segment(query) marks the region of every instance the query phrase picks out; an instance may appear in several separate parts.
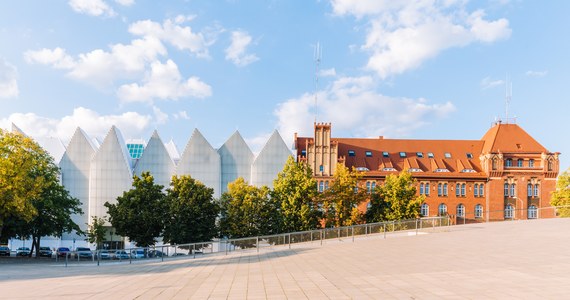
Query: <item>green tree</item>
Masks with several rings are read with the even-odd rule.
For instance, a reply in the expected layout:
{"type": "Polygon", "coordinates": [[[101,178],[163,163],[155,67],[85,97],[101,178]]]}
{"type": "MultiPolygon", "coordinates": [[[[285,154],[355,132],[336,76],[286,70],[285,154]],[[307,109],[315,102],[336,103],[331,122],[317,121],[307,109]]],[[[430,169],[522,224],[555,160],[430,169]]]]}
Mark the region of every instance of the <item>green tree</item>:
{"type": "Polygon", "coordinates": [[[54,179],[57,180],[58,169],[50,155],[30,138],[18,133],[12,133],[0,129],[0,240],[8,238],[3,232],[3,226],[7,220],[22,220],[26,222],[31,221],[37,214],[37,210],[31,201],[34,199],[38,200],[45,189],[52,186],[54,179]]]}
{"type": "Polygon", "coordinates": [[[119,196],[116,204],[111,204],[107,201],[104,205],[108,208],[109,221],[115,229],[117,234],[128,237],[131,241],[135,242],[137,247],[147,247],[156,243],[156,238],[160,236],[163,230],[164,204],[165,195],[162,190],[163,186],[154,183],[154,179],[149,172],[143,172],[139,178],[136,174],[133,178],[133,188],[119,196]]]}
{"type": "Polygon", "coordinates": [[[367,199],[368,195],[364,189],[358,188],[358,183],[363,174],[354,169],[350,170],[342,164],[338,164],[330,188],[321,194],[321,200],[324,220],[326,227],[332,227],[347,226],[362,223],[363,219],[362,213],[358,209],[358,205],[367,199]]]}
{"type": "Polygon", "coordinates": [[[280,204],[282,223],[282,231],[287,232],[302,231],[314,229],[320,227],[320,214],[315,199],[318,193],[316,182],[313,178],[311,169],[305,162],[295,162],[291,155],[287,161],[283,169],[274,181],[271,197],[280,204]]]}
{"type": "MultiPolygon", "coordinates": [[[[556,186],[556,190],[552,193],[552,197],[550,203],[553,206],[570,206],[570,169],[566,170],[566,171],[559,175],[556,186]]],[[[562,217],[570,217],[570,207],[562,207],[557,209],[558,215],[562,217]]]]}
{"type": "Polygon", "coordinates": [[[164,239],[165,242],[176,244],[200,242],[210,241],[218,232],[216,225],[216,220],[220,211],[218,203],[214,201],[213,194],[213,189],[205,186],[205,185],[189,176],[173,176],[171,184],[171,188],[167,190],[167,194],[165,204],[166,212],[165,216],[164,239]]]}
{"type": "Polygon", "coordinates": [[[86,224],[88,225],[87,238],[86,240],[90,243],[94,243],[97,245],[97,249],[98,249],[102,248],[100,246],[105,239],[106,233],[107,231],[104,225],[106,221],[105,218],[98,217],[96,216],[92,216],[92,220],[91,224],[86,224]]]}
{"type": "Polygon", "coordinates": [[[416,195],[415,181],[409,172],[404,171],[397,175],[388,175],[382,185],[378,185],[371,196],[370,208],[366,211],[366,219],[368,223],[384,221],[391,221],[415,218],[419,216],[420,208],[421,203],[425,201],[425,197],[416,195]]]}
{"type": "Polygon", "coordinates": [[[250,237],[262,235],[266,235],[278,233],[280,221],[279,214],[279,203],[273,200],[269,196],[269,188],[265,186],[259,188],[247,184],[244,179],[240,177],[233,182],[228,184],[228,191],[223,194],[220,200],[221,208],[220,229],[222,236],[226,236],[231,238],[250,237]]]}

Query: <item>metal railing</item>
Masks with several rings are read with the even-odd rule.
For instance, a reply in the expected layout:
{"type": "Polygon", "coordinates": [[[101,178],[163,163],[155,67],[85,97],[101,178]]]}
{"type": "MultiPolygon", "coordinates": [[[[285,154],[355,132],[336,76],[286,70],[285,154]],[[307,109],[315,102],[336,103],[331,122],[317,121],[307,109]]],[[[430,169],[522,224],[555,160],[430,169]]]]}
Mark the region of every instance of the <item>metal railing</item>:
{"type": "Polygon", "coordinates": [[[531,209],[526,208],[522,209],[518,208],[513,208],[510,210],[505,209],[499,210],[486,210],[479,213],[471,212],[464,213],[463,215],[449,215],[453,225],[457,225],[475,223],[495,222],[538,219],[553,218],[559,217],[560,212],[565,211],[570,211],[570,206],[553,206],[551,207],[547,207],[531,209]]]}

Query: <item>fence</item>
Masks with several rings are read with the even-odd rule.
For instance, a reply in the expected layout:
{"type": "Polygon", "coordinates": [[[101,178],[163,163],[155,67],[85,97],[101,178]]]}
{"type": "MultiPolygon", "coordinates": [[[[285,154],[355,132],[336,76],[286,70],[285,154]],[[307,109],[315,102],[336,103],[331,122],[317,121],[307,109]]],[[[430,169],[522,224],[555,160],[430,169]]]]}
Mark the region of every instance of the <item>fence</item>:
{"type": "Polygon", "coordinates": [[[456,225],[475,223],[494,222],[537,219],[550,218],[554,218],[559,216],[560,212],[570,211],[570,206],[547,207],[541,208],[535,208],[517,209],[512,206],[508,208],[500,210],[491,210],[476,212],[468,212],[462,214],[450,215],[451,222],[456,225]]]}

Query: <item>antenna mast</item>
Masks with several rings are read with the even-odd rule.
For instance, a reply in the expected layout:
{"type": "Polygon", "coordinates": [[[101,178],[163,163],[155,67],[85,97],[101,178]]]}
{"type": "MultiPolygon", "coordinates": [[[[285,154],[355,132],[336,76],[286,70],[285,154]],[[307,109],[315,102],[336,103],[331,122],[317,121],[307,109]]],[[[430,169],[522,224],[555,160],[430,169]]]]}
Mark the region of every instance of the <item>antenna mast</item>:
{"type": "Polygon", "coordinates": [[[317,122],[318,108],[317,104],[318,104],[317,100],[318,88],[318,84],[319,68],[322,57],[322,49],[319,42],[317,42],[314,53],[315,71],[315,77],[314,82],[315,86],[314,95],[315,115],[315,123],[317,122]]]}
{"type": "Polygon", "coordinates": [[[509,107],[512,97],[512,83],[509,79],[508,73],[506,76],[505,87],[505,119],[506,123],[509,123],[509,107]]]}

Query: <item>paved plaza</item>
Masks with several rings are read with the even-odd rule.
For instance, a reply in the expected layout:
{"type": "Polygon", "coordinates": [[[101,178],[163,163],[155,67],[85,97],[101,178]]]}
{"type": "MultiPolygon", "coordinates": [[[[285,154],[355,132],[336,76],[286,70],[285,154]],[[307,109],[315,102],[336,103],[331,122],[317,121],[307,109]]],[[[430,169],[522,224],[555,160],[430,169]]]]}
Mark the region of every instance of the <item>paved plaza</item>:
{"type": "Polygon", "coordinates": [[[162,262],[132,263],[109,263],[99,266],[88,264],[64,266],[51,263],[30,264],[12,263],[0,264],[0,299],[274,299],[568,299],[570,295],[570,219],[546,219],[542,220],[519,221],[464,225],[426,230],[417,235],[379,235],[332,241],[327,240],[322,246],[317,242],[293,245],[291,250],[287,247],[277,247],[267,250],[215,255],[198,258],[169,259],[162,262]]]}

